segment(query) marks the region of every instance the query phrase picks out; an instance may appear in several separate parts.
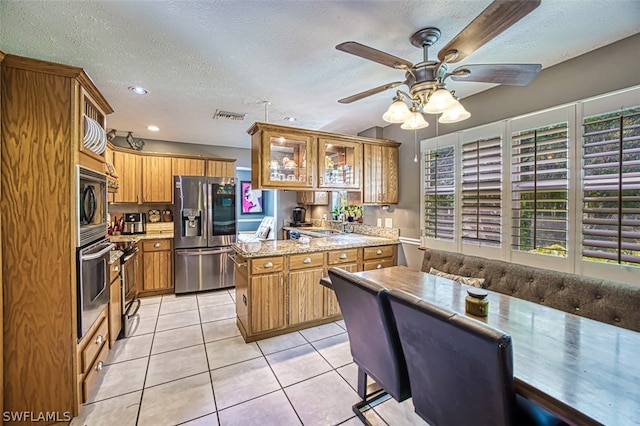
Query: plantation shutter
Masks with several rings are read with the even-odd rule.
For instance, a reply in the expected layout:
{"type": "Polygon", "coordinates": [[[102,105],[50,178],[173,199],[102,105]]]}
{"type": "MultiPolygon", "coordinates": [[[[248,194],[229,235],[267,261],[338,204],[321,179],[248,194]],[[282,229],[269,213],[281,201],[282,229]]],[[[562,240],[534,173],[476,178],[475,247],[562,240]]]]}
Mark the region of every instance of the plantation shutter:
{"type": "Polygon", "coordinates": [[[523,251],[534,251],[562,256],[566,256],[568,232],[568,122],[563,122],[543,127],[512,133],[512,221],[513,249],[523,251]]]}
{"type": "Polygon", "coordinates": [[[453,240],[454,236],[454,226],[455,212],[454,207],[455,185],[455,146],[447,146],[425,151],[424,197],[424,235],[429,238],[453,240]]]}
{"type": "Polygon", "coordinates": [[[640,264],[640,106],[622,111],[592,116],[583,119],[583,249],[582,253],[585,260],[596,259],[618,263],[640,264]]]}
{"type": "Polygon", "coordinates": [[[498,136],[486,139],[479,139],[475,141],[462,143],[462,236],[463,242],[494,246],[499,246],[501,241],[502,177],[502,156],[501,137],[498,136]]]}

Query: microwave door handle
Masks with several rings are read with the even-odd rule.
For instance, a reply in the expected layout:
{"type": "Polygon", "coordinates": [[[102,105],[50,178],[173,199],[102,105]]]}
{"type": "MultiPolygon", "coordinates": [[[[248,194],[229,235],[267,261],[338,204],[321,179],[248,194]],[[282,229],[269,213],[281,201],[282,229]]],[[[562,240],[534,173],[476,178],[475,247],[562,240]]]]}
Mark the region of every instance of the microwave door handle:
{"type": "Polygon", "coordinates": [[[115,246],[115,244],[109,244],[103,249],[96,253],[93,253],[81,256],[81,261],[94,260],[101,257],[105,254],[112,250],[115,246]]]}

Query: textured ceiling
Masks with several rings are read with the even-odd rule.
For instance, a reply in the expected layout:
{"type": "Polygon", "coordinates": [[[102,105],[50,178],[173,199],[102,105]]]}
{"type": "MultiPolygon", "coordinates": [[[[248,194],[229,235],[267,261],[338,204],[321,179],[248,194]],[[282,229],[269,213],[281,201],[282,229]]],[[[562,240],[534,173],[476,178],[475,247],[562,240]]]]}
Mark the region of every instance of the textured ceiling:
{"type": "MultiPolygon", "coordinates": [[[[108,117],[108,127],[117,129],[120,136],[131,130],[135,137],[237,147],[250,147],[246,130],[255,121],[265,121],[264,100],[270,100],[269,122],[283,124],[285,115],[299,118],[293,126],[352,134],[373,126],[385,125],[381,118],[395,92],[391,90],[348,105],[338,104],[336,100],[404,77],[402,72],[335,50],[335,45],[347,40],[357,41],[416,63],[422,59],[422,53],[408,42],[409,35],[422,28],[435,25],[443,34],[430,53],[430,58],[489,4],[491,0],[274,1],[25,1],[1,0],[0,5],[0,50],[8,53],[84,67],[116,112],[108,117]],[[248,114],[244,122],[212,120],[216,109],[248,114]],[[132,94],[127,87],[138,84],[151,91],[143,97],[132,94]],[[146,128],[150,123],[161,127],[159,132],[150,132],[146,128]]],[[[543,0],[538,9],[459,63],[540,63],[547,67],[640,32],[640,0],[543,0]]],[[[487,84],[451,82],[446,85],[463,98],[491,87],[487,84]]]]}

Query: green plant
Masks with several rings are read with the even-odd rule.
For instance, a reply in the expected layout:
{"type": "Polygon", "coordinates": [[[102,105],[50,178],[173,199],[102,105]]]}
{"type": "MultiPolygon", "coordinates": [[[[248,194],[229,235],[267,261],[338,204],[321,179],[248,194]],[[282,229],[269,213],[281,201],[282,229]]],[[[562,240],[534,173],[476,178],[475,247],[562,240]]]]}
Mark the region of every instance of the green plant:
{"type": "Polygon", "coordinates": [[[363,215],[363,211],[364,207],[361,205],[346,205],[343,209],[344,212],[347,217],[353,217],[354,219],[358,219],[362,217],[363,215]]]}

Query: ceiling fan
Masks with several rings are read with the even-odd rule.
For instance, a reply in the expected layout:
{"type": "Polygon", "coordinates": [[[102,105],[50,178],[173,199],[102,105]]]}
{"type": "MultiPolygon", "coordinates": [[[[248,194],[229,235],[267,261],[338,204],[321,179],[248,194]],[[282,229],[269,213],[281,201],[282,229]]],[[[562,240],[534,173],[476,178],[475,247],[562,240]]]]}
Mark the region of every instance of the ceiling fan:
{"type": "Polygon", "coordinates": [[[445,46],[439,51],[437,62],[428,59],[428,49],[439,40],[441,34],[439,28],[429,27],[419,30],[410,37],[410,41],[414,46],[423,50],[423,61],[415,64],[403,59],[356,42],[350,41],[337,45],[335,49],[397,69],[405,71],[405,80],[390,83],[338,100],[339,103],[348,104],[378,93],[403,85],[409,86],[409,93],[398,90],[393,102],[382,118],[391,123],[403,123],[402,128],[415,129],[428,126],[421,113],[443,114],[438,121],[445,123],[461,121],[471,116],[445,87],[445,80],[476,82],[524,86],[531,82],[541,69],[541,64],[491,64],[463,65],[449,72],[447,64],[453,64],[462,60],[538,7],[542,0],[495,0],[445,46]],[[402,99],[404,96],[412,105],[410,110],[402,99]]]}

